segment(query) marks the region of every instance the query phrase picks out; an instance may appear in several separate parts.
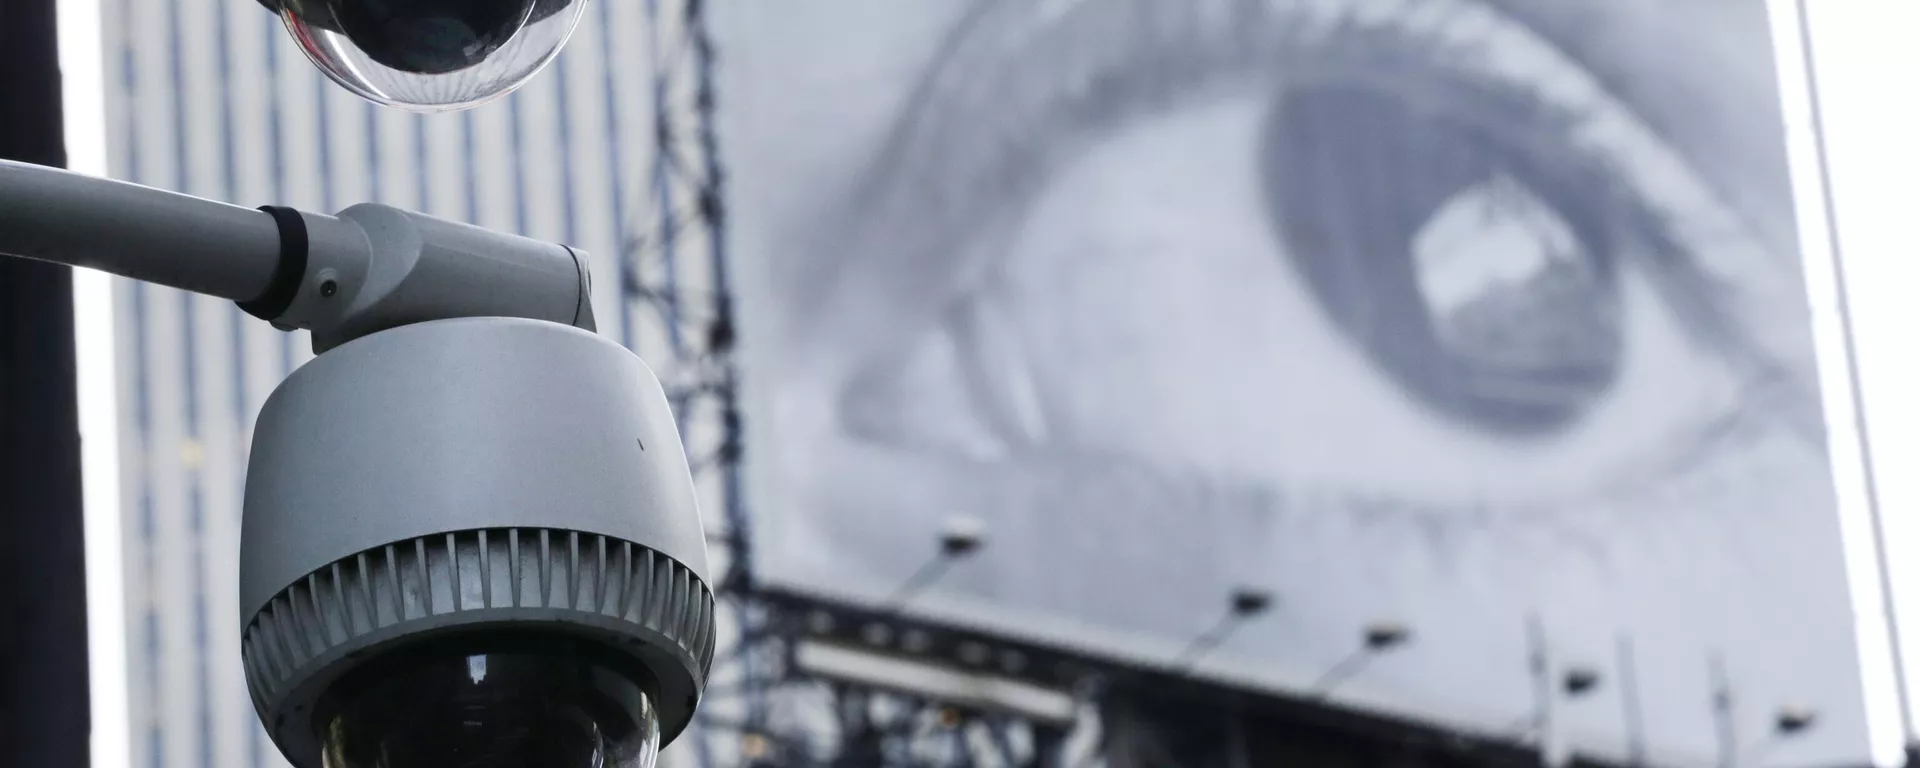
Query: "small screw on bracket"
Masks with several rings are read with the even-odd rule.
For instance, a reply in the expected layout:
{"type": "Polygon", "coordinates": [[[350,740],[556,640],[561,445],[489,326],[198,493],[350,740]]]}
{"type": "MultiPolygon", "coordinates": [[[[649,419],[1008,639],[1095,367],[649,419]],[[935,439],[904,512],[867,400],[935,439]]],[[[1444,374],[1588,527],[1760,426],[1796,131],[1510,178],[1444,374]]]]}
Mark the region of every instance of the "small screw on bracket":
{"type": "Polygon", "coordinates": [[[320,270],[316,276],[319,281],[317,288],[318,294],[323,298],[330,298],[338,294],[339,286],[337,281],[338,275],[336,270],[329,268],[320,270]]]}

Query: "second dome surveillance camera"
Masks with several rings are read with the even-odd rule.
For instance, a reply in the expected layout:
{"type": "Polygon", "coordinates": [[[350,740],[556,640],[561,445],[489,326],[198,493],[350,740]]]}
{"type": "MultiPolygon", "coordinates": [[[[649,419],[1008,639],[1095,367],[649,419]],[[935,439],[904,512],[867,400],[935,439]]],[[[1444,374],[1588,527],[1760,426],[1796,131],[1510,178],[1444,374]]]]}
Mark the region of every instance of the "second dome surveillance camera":
{"type": "Polygon", "coordinates": [[[293,38],[307,56],[335,82],[362,97],[384,105],[425,112],[449,111],[473,107],[508,93],[526,82],[561,51],[582,15],[588,0],[259,0],[282,18],[293,38]]]}

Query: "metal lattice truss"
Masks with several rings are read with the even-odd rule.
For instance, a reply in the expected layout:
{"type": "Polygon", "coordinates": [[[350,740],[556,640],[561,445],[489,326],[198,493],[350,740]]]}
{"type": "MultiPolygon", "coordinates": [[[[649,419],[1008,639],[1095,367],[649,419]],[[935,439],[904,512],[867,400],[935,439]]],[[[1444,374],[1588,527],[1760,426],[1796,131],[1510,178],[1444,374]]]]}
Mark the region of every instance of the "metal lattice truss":
{"type": "Polygon", "coordinates": [[[706,515],[723,621],[720,645],[701,714],[677,757],[703,766],[1086,766],[1086,759],[1066,762],[1066,746],[1078,720],[1043,722],[1003,708],[958,701],[913,686],[823,674],[797,662],[809,641],[807,610],[786,601],[766,599],[753,577],[751,540],[738,474],[742,450],[726,233],[725,178],[715,135],[714,51],[705,0],[644,0],[651,51],[652,151],[643,208],[633,212],[635,236],[623,245],[622,294],[650,309],[654,320],[642,342],[673,403],[706,515]]]}

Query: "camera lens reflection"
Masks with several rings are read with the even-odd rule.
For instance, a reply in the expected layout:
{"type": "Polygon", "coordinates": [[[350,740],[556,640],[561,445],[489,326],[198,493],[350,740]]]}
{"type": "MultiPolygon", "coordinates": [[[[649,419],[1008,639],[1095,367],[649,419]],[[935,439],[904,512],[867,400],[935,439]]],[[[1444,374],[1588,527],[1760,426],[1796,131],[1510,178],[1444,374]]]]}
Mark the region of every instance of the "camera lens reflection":
{"type": "Polygon", "coordinates": [[[323,701],[317,725],[322,731],[323,765],[331,768],[653,768],[661,736],[650,698],[632,679],[596,662],[568,655],[537,653],[447,653],[363,673],[365,679],[345,681],[338,694],[323,701]]]}
{"type": "Polygon", "coordinates": [[[532,0],[395,0],[388,2],[369,2],[365,0],[331,0],[331,11],[351,40],[373,60],[393,69],[418,74],[443,74],[473,67],[494,53],[521,29],[532,12],[532,0]]]}

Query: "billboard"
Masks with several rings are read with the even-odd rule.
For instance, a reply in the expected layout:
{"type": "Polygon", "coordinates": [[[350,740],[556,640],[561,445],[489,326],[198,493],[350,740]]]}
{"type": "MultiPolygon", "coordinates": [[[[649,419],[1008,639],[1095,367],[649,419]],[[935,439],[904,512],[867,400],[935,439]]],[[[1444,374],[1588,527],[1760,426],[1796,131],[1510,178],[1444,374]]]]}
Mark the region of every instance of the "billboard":
{"type": "Polygon", "coordinates": [[[910,613],[1066,646],[1125,663],[1168,667],[1223,617],[1235,588],[1269,589],[1276,602],[1195,663],[1194,675],[1527,741],[1537,735],[1534,657],[1599,676],[1597,691],[1554,701],[1552,734],[1581,753],[1671,763],[1861,764],[1871,749],[1765,9],[1761,2],[1446,0],[1011,0],[915,2],[730,3],[716,10],[747,410],[748,466],[759,578],[791,591],[881,605],[935,554],[938,532],[957,519],[979,522],[988,544],[902,605],[910,613]],[[1411,641],[1355,662],[1369,626],[1406,626],[1411,641]],[[1817,728],[1775,739],[1780,709],[1817,712],[1817,728]]]}

